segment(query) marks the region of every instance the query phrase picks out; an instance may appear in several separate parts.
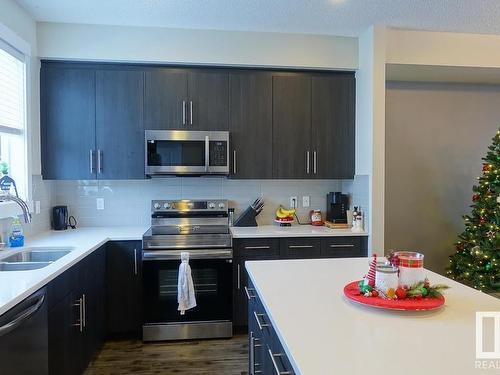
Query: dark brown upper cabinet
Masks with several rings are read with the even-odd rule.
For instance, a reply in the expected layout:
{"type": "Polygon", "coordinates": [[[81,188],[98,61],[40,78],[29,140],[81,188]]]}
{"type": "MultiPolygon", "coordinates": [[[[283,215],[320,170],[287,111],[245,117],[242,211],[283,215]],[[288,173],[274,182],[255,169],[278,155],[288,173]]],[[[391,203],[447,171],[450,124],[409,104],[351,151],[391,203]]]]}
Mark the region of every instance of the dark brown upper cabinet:
{"type": "Polygon", "coordinates": [[[188,113],[187,71],[182,69],[152,68],[145,71],[144,104],[144,127],[148,130],[166,130],[185,129],[187,125],[188,113]]]}
{"type": "Polygon", "coordinates": [[[215,70],[212,71],[208,70],[199,71],[195,70],[188,75],[188,96],[189,94],[187,129],[192,130],[221,131],[227,131],[229,127],[229,76],[226,72],[215,70]]]}
{"type": "Polygon", "coordinates": [[[45,179],[68,180],[84,180],[96,178],[96,171],[93,160],[95,149],[95,71],[90,69],[62,68],[44,67],[41,72],[41,145],[42,173],[45,179]]]}
{"type": "Polygon", "coordinates": [[[145,179],[144,164],[144,129],[142,121],[143,113],[143,99],[144,73],[139,70],[107,70],[96,71],[96,139],[97,149],[96,153],[97,163],[97,174],[99,179],[145,179]]]}
{"type": "Polygon", "coordinates": [[[312,178],[311,164],[312,157],[311,146],[311,80],[310,75],[301,73],[285,73],[273,75],[273,178],[295,179],[312,178]]]}
{"type": "Polygon", "coordinates": [[[311,176],[320,179],[352,179],[354,175],[355,145],[355,82],[353,74],[333,74],[312,75],[312,127],[311,147],[312,155],[311,176]]]}
{"type": "Polygon", "coordinates": [[[272,179],[272,128],[272,108],[273,104],[272,95],[272,75],[267,72],[246,71],[230,74],[230,120],[229,124],[231,152],[230,156],[231,160],[230,173],[232,178],[249,179],[272,179]]]}

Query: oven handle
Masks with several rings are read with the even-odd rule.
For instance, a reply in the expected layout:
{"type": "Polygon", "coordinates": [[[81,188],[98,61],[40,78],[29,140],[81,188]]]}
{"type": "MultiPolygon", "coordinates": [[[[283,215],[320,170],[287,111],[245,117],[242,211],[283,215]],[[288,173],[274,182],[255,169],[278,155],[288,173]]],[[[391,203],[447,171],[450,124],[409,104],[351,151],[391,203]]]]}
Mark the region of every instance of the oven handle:
{"type": "MultiPolygon", "coordinates": [[[[195,251],[188,251],[190,259],[232,259],[232,250],[197,250],[195,251]]],[[[180,260],[181,254],[184,250],[183,251],[177,250],[173,251],[169,250],[165,251],[147,251],[143,250],[143,261],[170,260],[180,260]]]]}
{"type": "Polygon", "coordinates": [[[208,148],[210,147],[209,136],[205,136],[205,171],[208,172],[209,170],[209,169],[210,149],[208,148]]]}
{"type": "MultiPolygon", "coordinates": [[[[192,249],[195,250],[200,249],[200,245],[156,245],[146,244],[144,248],[144,250],[154,249],[163,250],[184,250],[184,251],[192,249]]],[[[203,245],[203,248],[211,249],[214,248],[227,248],[229,244],[216,244],[214,245],[203,245]]]]}

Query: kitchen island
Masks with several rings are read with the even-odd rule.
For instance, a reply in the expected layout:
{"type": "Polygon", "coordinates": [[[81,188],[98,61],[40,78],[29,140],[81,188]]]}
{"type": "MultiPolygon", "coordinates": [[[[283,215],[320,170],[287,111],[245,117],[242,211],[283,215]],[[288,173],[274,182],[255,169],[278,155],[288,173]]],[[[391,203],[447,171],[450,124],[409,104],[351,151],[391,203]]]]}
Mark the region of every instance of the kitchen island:
{"type": "Polygon", "coordinates": [[[446,293],[446,304],[442,309],[431,312],[390,312],[357,305],[345,299],[343,292],[344,285],[365,275],[368,268],[368,258],[250,261],[245,264],[250,278],[249,298],[254,302],[249,304],[249,321],[254,320],[256,324],[249,324],[250,336],[250,361],[256,364],[264,374],[282,373],[308,375],[348,374],[353,375],[375,374],[436,375],[449,374],[460,375],[498,373],[500,364],[490,360],[486,365],[496,367],[488,369],[476,368],[485,364],[478,364],[475,351],[475,311],[500,311],[500,300],[462,285],[430,271],[425,271],[432,283],[447,283],[451,288],[446,293]],[[251,351],[260,345],[264,346],[260,352],[251,351]],[[253,307],[258,310],[259,303],[263,311],[252,311],[253,307]],[[275,336],[266,338],[266,331],[275,336]],[[274,361],[268,359],[274,355],[274,361]]]}

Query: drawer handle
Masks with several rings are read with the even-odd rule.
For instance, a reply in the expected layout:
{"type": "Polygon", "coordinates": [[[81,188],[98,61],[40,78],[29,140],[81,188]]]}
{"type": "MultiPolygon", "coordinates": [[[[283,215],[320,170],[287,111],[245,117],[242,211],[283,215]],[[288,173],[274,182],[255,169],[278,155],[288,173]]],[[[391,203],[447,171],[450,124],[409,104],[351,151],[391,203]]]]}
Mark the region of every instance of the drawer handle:
{"type": "Polygon", "coordinates": [[[263,330],[263,327],[269,327],[270,325],[266,323],[261,323],[259,318],[265,316],[265,314],[257,314],[254,310],[254,315],[257,323],[260,330],[263,330]]]}
{"type": "Polygon", "coordinates": [[[295,249],[310,248],[314,248],[314,246],[312,245],[290,245],[289,248],[291,249],[295,249]]]}
{"type": "Polygon", "coordinates": [[[249,250],[268,249],[272,249],[271,248],[270,246],[245,246],[244,249],[249,250]]]}
{"type": "Polygon", "coordinates": [[[247,299],[250,300],[254,298],[256,298],[256,296],[255,295],[251,295],[250,292],[251,290],[252,292],[256,289],[251,288],[247,288],[246,286],[244,287],[247,297],[247,299]]]}
{"type": "Polygon", "coordinates": [[[330,248],[341,248],[350,247],[354,247],[354,245],[352,244],[330,244],[330,248]]]}
{"type": "Polygon", "coordinates": [[[281,353],[277,354],[272,353],[271,349],[268,349],[268,352],[272,362],[276,375],[292,375],[293,373],[289,371],[281,371],[279,368],[277,363],[275,359],[276,358],[284,357],[284,354],[281,353]]]}

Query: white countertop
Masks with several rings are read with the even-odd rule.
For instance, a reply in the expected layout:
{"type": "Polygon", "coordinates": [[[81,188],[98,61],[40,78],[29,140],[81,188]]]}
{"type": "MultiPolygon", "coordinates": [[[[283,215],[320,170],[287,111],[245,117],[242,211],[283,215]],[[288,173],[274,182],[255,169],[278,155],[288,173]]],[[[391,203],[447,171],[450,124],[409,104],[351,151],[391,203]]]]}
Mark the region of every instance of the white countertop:
{"type": "Polygon", "coordinates": [[[293,225],[289,227],[281,227],[277,225],[261,225],[263,226],[251,227],[231,227],[231,231],[233,238],[258,238],[281,237],[322,237],[345,236],[368,236],[368,232],[353,232],[349,229],[331,229],[324,226],[300,225],[293,225]]]}
{"type": "MultiPolygon", "coordinates": [[[[75,230],[57,231],[49,231],[28,239],[25,243],[26,247],[72,247],[76,248],[70,253],[45,267],[37,270],[21,271],[8,271],[0,272],[0,315],[7,311],[21,301],[48,283],[83,258],[101,246],[109,240],[141,240],[143,233],[148,229],[145,227],[102,227],[98,228],[80,228],[75,230]]],[[[21,248],[15,250],[9,249],[0,251],[1,258],[22,250],[21,248]]]]}
{"type": "Polygon", "coordinates": [[[446,302],[445,307],[435,312],[390,312],[357,305],[346,300],[343,295],[344,285],[365,275],[368,268],[368,258],[345,258],[343,259],[255,261],[246,262],[246,268],[297,375],[320,375],[340,374],[359,375],[372,374],[439,375],[448,374],[461,375],[498,373],[498,370],[475,369],[475,311],[500,311],[500,300],[467,287],[427,270],[431,283],[446,283],[452,288],[445,292],[446,302]]]}

